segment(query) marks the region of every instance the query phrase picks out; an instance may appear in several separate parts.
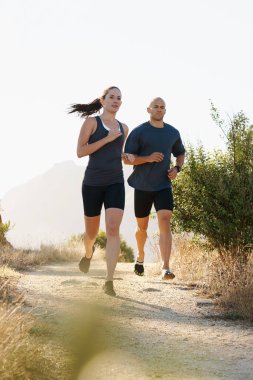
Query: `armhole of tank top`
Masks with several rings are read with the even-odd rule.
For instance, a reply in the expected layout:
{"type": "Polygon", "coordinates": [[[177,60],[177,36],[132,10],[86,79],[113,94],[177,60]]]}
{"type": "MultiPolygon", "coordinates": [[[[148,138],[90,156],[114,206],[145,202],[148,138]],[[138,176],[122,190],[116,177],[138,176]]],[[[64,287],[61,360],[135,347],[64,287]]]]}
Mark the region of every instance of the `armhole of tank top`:
{"type": "Polygon", "coordinates": [[[94,135],[98,127],[98,118],[100,117],[96,116],[95,115],[96,125],[96,126],[94,130],[91,135],[91,136],[94,135]]]}
{"type": "Polygon", "coordinates": [[[123,137],[125,134],[124,129],[122,123],[121,122],[117,120],[117,121],[119,125],[119,130],[123,133],[123,137]]]}

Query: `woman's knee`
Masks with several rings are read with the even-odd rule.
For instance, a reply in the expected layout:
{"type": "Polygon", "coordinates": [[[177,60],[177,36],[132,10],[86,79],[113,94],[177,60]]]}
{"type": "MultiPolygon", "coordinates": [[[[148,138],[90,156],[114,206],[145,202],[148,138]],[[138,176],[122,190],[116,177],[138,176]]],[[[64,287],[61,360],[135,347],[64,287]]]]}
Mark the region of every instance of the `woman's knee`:
{"type": "Polygon", "coordinates": [[[119,234],[119,228],[120,224],[116,221],[112,220],[106,224],[106,234],[109,236],[118,236],[119,234]]]}

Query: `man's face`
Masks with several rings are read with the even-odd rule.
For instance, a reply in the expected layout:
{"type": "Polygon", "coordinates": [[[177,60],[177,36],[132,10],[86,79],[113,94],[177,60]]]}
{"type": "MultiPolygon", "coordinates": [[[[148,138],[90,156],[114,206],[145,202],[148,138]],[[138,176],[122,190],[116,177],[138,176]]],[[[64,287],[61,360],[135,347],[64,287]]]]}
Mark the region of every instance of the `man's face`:
{"type": "Polygon", "coordinates": [[[150,115],[150,117],[152,120],[159,121],[163,120],[163,118],[166,112],[166,107],[165,102],[161,99],[157,98],[159,99],[154,99],[150,104],[150,105],[147,109],[147,111],[150,115]]]}

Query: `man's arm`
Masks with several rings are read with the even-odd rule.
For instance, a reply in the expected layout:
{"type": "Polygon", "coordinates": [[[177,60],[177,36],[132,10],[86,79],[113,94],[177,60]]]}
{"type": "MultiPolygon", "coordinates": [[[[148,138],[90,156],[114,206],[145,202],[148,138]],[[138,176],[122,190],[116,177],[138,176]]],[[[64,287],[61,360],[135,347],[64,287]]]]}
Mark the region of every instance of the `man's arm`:
{"type": "Polygon", "coordinates": [[[176,157],[176,165],[168,171],[168,176],[170,180],[174,180],[177,176],[178,172],[182,170],[181,169],[184,163],[185,158],[185,154],[182,154],[176,157]]]}
{"type": "Polygon", "coordinates": [[[164,158],[164,157],[163,153],[159,152],[155,152],[150,155],[146,156],[140,156],[128,153],[124,153],[122,157],[123,159],[124,164],[129,165],[140,165],[146,163],[157,162],[161,162],[164,158]]]}

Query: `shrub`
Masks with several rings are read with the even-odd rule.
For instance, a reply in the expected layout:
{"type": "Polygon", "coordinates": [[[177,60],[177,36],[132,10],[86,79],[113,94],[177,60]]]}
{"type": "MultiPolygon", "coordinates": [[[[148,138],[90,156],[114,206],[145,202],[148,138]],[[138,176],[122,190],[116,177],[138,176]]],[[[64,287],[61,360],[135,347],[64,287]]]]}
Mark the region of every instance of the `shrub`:
{"type": "Polygon", "coordinates": [[[190,144],[188,148],[187,161],[184,169],[173,187],[176,207],[174,214],[173,227],[176,231],[192,232],[206,239],[211,249],[217,249],[223,261],[232,258],[246,262],[252,249],[253,237],[253,130],[243,112],[236,114],[227,126],[220,118],[217,110],[212,105],[212,115],[214,120],[222,129],[227,139],[227,152],[216,151],[212,153],[206,152],[202,145],[195,149],[190,144]]]}
{"type": "MultiPolygon", "coordinates": [[[[120,240],[120,252],[118,261],[123,262],[134,262],[134,253],[133,249],[129,246],[127,244],[125,240],[121,237],[120,240]]],[[[104,231],[100,231],[97,236],[94,245],[102,250],[105,250],[106,246],[107,239],[106,234],[104,231]]],[[[78,244],[83,240],[83,234],[79,234],[71,237],[69,241],[69,244],[73,245],[77,245],[78,244]]]]}

